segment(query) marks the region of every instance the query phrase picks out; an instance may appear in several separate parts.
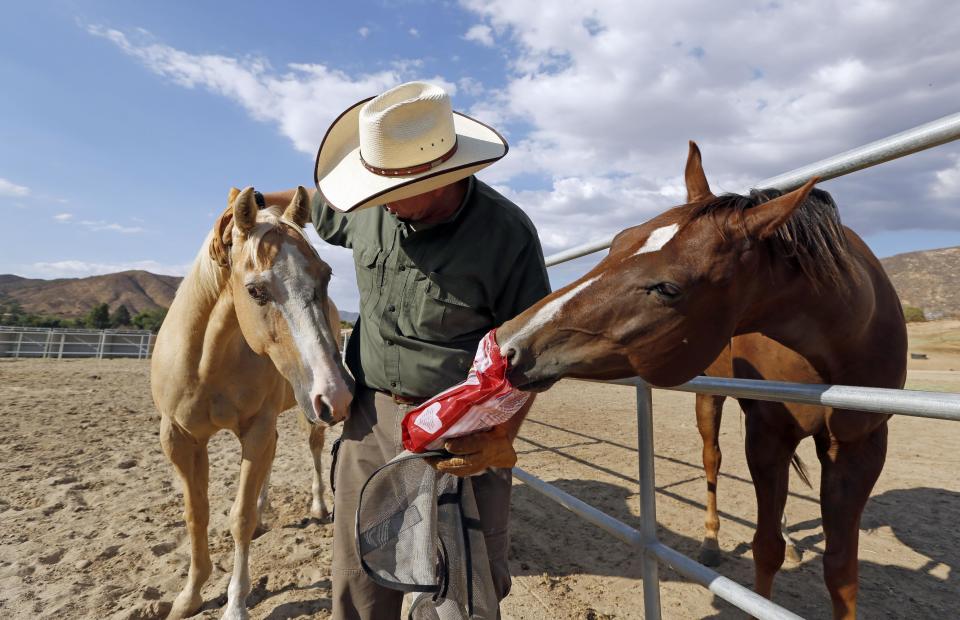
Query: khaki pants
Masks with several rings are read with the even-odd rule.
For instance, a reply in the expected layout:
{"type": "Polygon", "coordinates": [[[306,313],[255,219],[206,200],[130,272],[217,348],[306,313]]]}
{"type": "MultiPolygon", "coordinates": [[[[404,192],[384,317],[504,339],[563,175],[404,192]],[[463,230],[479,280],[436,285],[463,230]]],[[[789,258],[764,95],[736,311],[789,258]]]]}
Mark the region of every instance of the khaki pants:
{"type": "MultiPolygon", "coordinates": [[[[357,501],[362,485],[375,470],[403,451],[401,439],[401,420],[412,407],[395,404],[389,396],[359,386],[350,416],[345,422],[334,474],[335,490],[334,552],[332,573],[333,587],[333,619],[338,620],[394,620],[400,617],[403,593],[376,585],[361,569],[355,543],[355,525],[357,501]]],[[[508,561],[508,534],[511,482],[511,470],[499,469],[472,478],[495,589],[500,601],[508,595],[511,584],[508,561]]]]}

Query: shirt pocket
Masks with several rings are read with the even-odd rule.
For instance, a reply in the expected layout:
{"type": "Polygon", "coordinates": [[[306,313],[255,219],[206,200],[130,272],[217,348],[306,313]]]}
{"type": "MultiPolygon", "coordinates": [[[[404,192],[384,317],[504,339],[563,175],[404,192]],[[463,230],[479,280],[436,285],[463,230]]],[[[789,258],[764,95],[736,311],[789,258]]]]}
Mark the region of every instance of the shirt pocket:
{"type": "Polygon", "coordinates": [[[379,247],[366,247],[354,250],[356,277],[362,305],[375,303],[379,298],[382,285],[383,270],[382,251],[379,247]]]}
{"type": "Polygon", "coordinates": [[[483,309],[482,295],[468,279],[446,276],[432,271],[418,288],[417,313],[417,333],[425,339],[436,341],[478,340],[493,327],[493,319],[489,312],[483,309]]]}

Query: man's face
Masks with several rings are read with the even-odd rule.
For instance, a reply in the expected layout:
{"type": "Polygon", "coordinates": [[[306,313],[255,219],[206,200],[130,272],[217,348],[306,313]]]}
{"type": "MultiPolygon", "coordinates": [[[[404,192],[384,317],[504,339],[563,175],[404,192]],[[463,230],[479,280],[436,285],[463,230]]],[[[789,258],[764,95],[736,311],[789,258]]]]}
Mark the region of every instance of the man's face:
{"type": "Polygon", "coordinates": [[[400,219],[408,221],[415,222],[426,219],[435,214],[435,211],[445,206],[442,197],[446,189],[442,187],[415,196],[386,204],[385,208],[400,219]]]}

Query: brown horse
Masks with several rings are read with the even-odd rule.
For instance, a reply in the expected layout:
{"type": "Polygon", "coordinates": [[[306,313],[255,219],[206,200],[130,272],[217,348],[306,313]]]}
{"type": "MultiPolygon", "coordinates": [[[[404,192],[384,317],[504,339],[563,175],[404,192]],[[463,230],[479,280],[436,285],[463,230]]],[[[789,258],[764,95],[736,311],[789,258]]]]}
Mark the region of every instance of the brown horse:
{"type": "MultiPolygon", "coordinates": [[[[718,480],[722,457],[719,441],[719,435],[723,406],[726,397],[721,395],[695,394],[696,422],[703,443],[702,458],[707,485],[705,532],[699,555],[700,562],[708,566],[718,566],[722,560],[718,539],[720,524],[717,502],[718,480]]],[[[780,364],[783,375],[757,378],[804,383],[814,383],[818,381],[817,376],[803,358],[774,341],[757,334],[746,334],[732,339],[733,346],[727,346],[720,355],[704,372],[706,376],[731,378],[737,376],[734,371],[733,347],[737,352],[737,367],[746,371],[750,365],[757,366],[751,359],[752,353],[765,357],[786,359],[790,357],[796,358],[792,364],[780,364]]],[[[752,406],[771,407],[782,406],[794,415],[802,416],[808,415],[805,411],[823,409],[794,403],[754,403],[744,398],[741,402],[741,408],[746,414],[748,402],[752,406]]],[[[787,528],[787,521],[785,513],[781,521],[781,532],[786,542],[785,557],[796,564],[801,561],[801,552],[790,537],[787,528]]],[[[795,454],[792,463],[800,478],[807,486],[811,486],[805,466],[795,454]]]]}
{"type": "MultiPolygon", "coordinates": [[[[692,142],[685,174],[689,201],[615,237],[608,255],[584,277],[550,295],[498,329],[497,338],[510,363],[509,379],[526,390],[546,389],[561,377],[609,379],[638,375],[656,386],[676,385],[703,373],[731,342],[733,376],[896,388],[903,387],[906,370],[906,332],[899,300],[879,262],[855,233],[841,226],[830,195],[813,188],[815,179],[787,195],[771,190],[718,197],[712,195],[702,169],[699,151],[692,142]]],[[[820,498],[826,549],[823,559],[824,574],[836,618],[855,618],[858,583],[857,547],[861,513],[885,461],[888,415],[815,407],[797,408],[742,399],[746,415],[746,453],[757,496],[757,527],[753,542],[756,592],[770,597],[775,574],[783,563],[785,545],[780,529],[791,459],[800,440],[813,435],[822,467],[820,498]]]]}
{"type": "MultiPolygon", "coordinates": [[[[152,360],[151,379],[154,401],[161,414],[161,445],[183,481],[186,523],[191,542],[191,562],[186,585],[173,604],[169,618],[183,618],[196,612],[202,604],[201,588],[212,571],[207,534],[209,520],[207,443],[212,435],[225,428],[240,439],[242,456],[237,496],[230,515],[236,553],[224,618],[248,618],[245,602],[251,586],[247,554],[266,499],[266,484],[276,447],[278,413],[298,404],[311,423],[333,423],[347,416],[352,397],[352,381],[341,362],[338,345],[339,317],[326,292],[331,272],[304,236],[302,227],[309,219],[307,192],[301,187],[285,211],[275,207],[258,211],[251,187],[243,191],[231,190],[226,211],[220,217],[176,295],[158,336],[152,360]]],[[[317,465],[323,438],[322,429],[311,432],[310,443],[317,465]]]]}

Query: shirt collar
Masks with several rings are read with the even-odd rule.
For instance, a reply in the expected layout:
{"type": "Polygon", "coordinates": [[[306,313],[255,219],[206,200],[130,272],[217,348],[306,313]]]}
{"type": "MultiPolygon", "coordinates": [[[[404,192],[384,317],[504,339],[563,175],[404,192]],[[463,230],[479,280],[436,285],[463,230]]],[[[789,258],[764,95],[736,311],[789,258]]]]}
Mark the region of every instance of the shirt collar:
{"type": "Polygon", "coordinates": [[[446,220],[432,224],[418,224],[415,222],[406,222],[401,220],[387,210],[388,215],[396,221],[398,226],[407,235],[434,229],[446,225],[455,221],[460,217],[471,199],[475,186],[476,179],[472,174],[468,179],[468,185],[461,202],[457,209],[446,220]]]}

